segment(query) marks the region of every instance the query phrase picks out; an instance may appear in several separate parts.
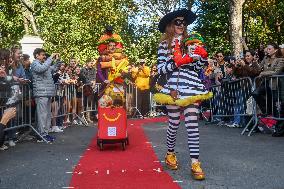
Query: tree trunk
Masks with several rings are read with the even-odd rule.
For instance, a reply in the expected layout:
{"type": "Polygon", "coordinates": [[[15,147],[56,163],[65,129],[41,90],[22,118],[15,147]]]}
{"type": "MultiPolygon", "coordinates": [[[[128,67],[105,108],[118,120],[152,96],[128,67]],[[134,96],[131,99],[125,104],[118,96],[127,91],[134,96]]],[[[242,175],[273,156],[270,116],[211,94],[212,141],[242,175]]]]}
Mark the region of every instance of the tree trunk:
{"type": "Polygon", "coordinates": [[[283,19],[280,23],[279,18],[277,18],[275,26],[276,26],[277,39],[277,43],[280,44],[281,42],[281,26],[283,22],[283,19]]]}
{"type": "Polygon", "coordinates": [[[243,5],[245,0],[230,0],[230,35],[232,46],[232,54],[237,57],[238,56],[243,52],[242,43],[241,45],[242,31],[242,5],[243,5]]]}

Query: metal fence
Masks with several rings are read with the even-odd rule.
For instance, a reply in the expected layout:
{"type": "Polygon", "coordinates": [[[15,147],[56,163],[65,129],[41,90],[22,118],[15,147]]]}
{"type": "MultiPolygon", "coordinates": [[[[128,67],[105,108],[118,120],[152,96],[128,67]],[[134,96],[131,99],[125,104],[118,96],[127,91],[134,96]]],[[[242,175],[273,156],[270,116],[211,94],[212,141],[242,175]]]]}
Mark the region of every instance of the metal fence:
{"type": "MultiPolygon", "coordinates": [[[[51,117],[52,126],[55,126],[71,123],[76,119],[80,121],[83,126],[88,126],[90,115],[96,116],[98,104],[98,96],[101,92],[101,84],[98,83],[94,85],[90,84],[79,85],[75,84],[60,84],[55,84],[56,94],[52,99],[51,110],[52,119],[51,117]]],[[[0,91],[0,111],[1,115],[6,109],[10,107],[7,103],[11,98],[18,98],[16,103],[11,106],[18,108],[16,117],[12,120],[4,131],[8,132],[12,130],[17,130],[24,127],[29,127],[35,134],[46,142],[47,142],[36,129],[36,105],[32,96],[32,87],[29,83],[24,85],[17,83],[10,84],[4,83],[0,83],[1,90],[0,91]],[[17,97],[13,97],[13,94],[17,94],[17,97]],[[17,86],[17,91],[15,91],[15,86],[17,86]]],[[[140,117],[141,114],[137,106],[137,88],[133,83],[125,87],[126,95],[126,101],[127,105],[126,107],[129,117],[140,117]]],[[[20,136],[22,139],[24,136],[20,136]]]]}
{"type": "MultiPolygon", "coordinates": [[[[248,135],[249,137],[258,124],[260,118],[271,118],[277,120],[284,120],[284,75],[277,75],[264,78],[262,77],[256,77],[253,81],[249,78],[244,78],[233,81],[225,82],[218,86],[212,86],[213,97],[210,104],[211,118],[213,120],[217,118],[233,118],[235,119],[248,117],[241,135],[249,130],[248,135]],[[262,112],[260,115],[259,110],[262,112]]],[[[88,126],[90,115],[96,116],[98,103],[98,95],[102,92],[100,84],[91,85],[91,84],[78,85],[72,84],[56,84],[56,96],[52,98],[52,126],[59,125],[63,125],[63,122],[71,122],[77,118],[83,125],[88,126]]],[[[33,100],[31,86],[28,84],[23,85],[17,84],[10,84],[0,83],[0,113],[3,113],[6,108],[8,108],[7,101],[18,87],[18,101],[15,105],[17,108],[17,116],[11,121],[9,126],[5,128],[5,132],[27,127],[39,137],[46,141],[35,128],[35,104],[33,100]],[[16,89],[10,86],[18,86],[16,89]]],[[[137,106],[137,92],[137,88],[134,84],[130,84],[125,87],[126,95],[126,109],[129,117],[140,117],[142,116],[137,106]]],[[[154,101],[150,92],[150,109],[148,114],[151,118],[157,116],[157,108],[163,107],[154,101]]]]}
{"type": "Polygon", "coordinates": [[[131,83],[126,86],[126,108],[128,116],[133,118],[134,117],[142,117],[142,115],[140,111],[137,106],[138,104],[137,93],[138,95],[138,90],[135,84],[131,83]]]}
{"type": "MultiPolygon", "coordinates": [[[[32,100],[32,95],[31,86],[28,84],[10,83],[9,84],[5,83],[1,83],[0,85],[1,91],[0,97],[1,101],[0,108],[1,115],[3,115],[4,111],[8,108],[14,106],[17,110],[16,117],[12,119],[4,130],[6,132],[14,134],[15,132],[13,131],[23,128],[29,128],[29,130],[23,134],[25,135],[31,132],[32,131],[40,138],[46,142],[47,142],[40,134],[35,128],[33,123],[35,118],[33,114],[32,113],[35,107],[32,100]]],[[[20,140],[24,137],[21,137],[17,140],[20,140]]]]}
{"type": "Polygon", "coordinates": [[[250,78],[244,78],[232,81],[224,82],[220,85],[212,86],[211,90],[213,93],[213,97],[211,100],[211,112],[212,120],[220,118],[224,119],[227,118],[232,118],[235,120],[239,120],[242,118],[245,126],[241,133],[243,136],[248,130],[248,136],[251,136],[253,132],[259,123],[259,118],[269,118],[277,120],[284,120],[283,114],[284,106],[284,75],[273,75],[275,76],[263,77],[258,77],[253,80],[250,78]]]}
{"type": "Polygon", "coordinates": [[[250,97],[252,90],[252,88],[253,84],[251,79],[249,78],[244,78],[240,79],[236,79],[238,80],[224,82],[220,85],[218,85],[212,86],[211,90],[213,93],[213,97],[211,100],[211,110],[212,118],[213,120],[218,117],[231,117],[238,116],[240,117],[247,116],[246,109],[246,103],[247,101],[250,97]]]}
{"type": "Polygon", "coordinates": [[[258,77],[254,79],[252,96],[253,98],[252,105],[253,117],[250,121],[248,125],[243,129],[242,134],[244,134],[248,129],[250,123],[255,123],[249,131],[248,136],[251,136],[253,131],[257,126],[259,122],[260,118],[268,118],[280,121],[284,121],[284,75],[272,75],[274,76],[264,77],[258,77]]]}

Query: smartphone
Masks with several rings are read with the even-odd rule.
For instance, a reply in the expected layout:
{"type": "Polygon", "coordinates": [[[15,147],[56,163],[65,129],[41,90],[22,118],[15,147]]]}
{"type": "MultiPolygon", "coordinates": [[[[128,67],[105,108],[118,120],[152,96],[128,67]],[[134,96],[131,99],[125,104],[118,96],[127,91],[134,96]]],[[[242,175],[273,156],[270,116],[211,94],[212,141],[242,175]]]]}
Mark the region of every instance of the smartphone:
{"type": "Polygon", "coordinates": [[[28,79],[24,79],[25,82],[32,82],[28,79]]]}

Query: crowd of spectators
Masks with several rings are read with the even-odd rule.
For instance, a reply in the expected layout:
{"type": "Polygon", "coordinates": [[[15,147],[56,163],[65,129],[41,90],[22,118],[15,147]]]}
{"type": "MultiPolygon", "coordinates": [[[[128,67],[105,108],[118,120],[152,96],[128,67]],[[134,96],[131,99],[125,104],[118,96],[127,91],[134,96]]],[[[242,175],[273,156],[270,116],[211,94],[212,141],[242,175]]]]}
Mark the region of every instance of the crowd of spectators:
{"type": "MultiPolygon", "coordinates": [[[[265,93],[269,90],[282,90],[279,87],[276,89],[275,82],[270,87],[268,81],[265,90],[264,85],[263,79],[273,75],[282,75],[284,71],[284,45],[279,46],[274,43],[269,43],[265,49],[262,44],[258,50],[249,50],[243,41],[244,48],[245,50],[243,54],[244,56],[241,55],[237,57],[226,56],[221,52],[216,53],[212,58],[208,60],[208,65],[205,69],[203,75],[205,86],[209,88],[217,85],[221,85],[227,82],[234,81],[244,78],[250,78],[254,82],[255,77],[260,81],[256,83],[256,90],[252,94],[255,99],[258,106],[262,113],[271,114],[272,110],[269,111],[267,107],[272,107],[272,104],[267,105],[267,100],[265,100],[267,97],[265,93]]],[[[216,118],[216,122],[220,125],[225,125],[229,127],[242,127],[242,118],[239,116],[234,116],[234,118],[225,122],[224,123],[224,119],[216,118]]],[[[237,98],[240,104],[236,103],[236,107],[234,107],[234,114],[240,113],[240,108],[244,109],[244,105],[246,102],[239,101],[242,100],[240,92],[236,88],[234,92],[234,98],[237,98]]],[[[280,93],[275,92],[271,92],[275,95],[280,93]]],[[[283,86],[283,81],[278,84],[283,86]]],[[[274,101],[278,98],[274,95],[274,101]]],[[[280,94],[280,100],[284,101],[282,100],[280,94]]]]}
{"type": "MultiPolygon", "coordinates": [[[[10,86],[15,84],[27,86],[31,92],[32,95],[30,99],[25,99],[26,105],[32,107],[24,107],[31,109],[31,118],[35,127],[44,139],[51,142],[56,139],[48,133],[55,132],[62,132],[69,124],[78,125],[84,124],[78,115],[82,114],[81,112],[85,111],[85,116],[87,123],[92,123],[98,120],[96,112],[88,111],[86,107],[97,105],[99,92],[97,84],[99,83],[97,75],[97,60],[89,57],[85,63],[81,63],[78,59],[71,57],[68,61],[64,62],[61,60],[59,54],[53,52],[50,56],[44,49],[35,49],[32,63],[30,55],[22,54],[20,47],[14,47],[10,49],[0,49],[0,63],[1,67],[0,74],[0,81],[10,86]],[[66,88],[68,88],[68,95],[66,95],[66,88]]],[[[137,103],[134,94],[127,93],[132,97],[128,102],[129,110],[133,106],[137,107],[141,116],[146,116],[150,108],[150,102],[149,98],[150,92],[150,79],[151,75],[156,74],[154,69],[151,71],[150,67],[146,65],[146,61],[142,59],[136,64],[131,64],[127,78],[127,83],[133,86],[137,87],[137,103]]],[[[17,141],[16,130],[5,131],[5,142],[0,148],[3,150],[15,146],[17,141]]],[[[22,99],[22,96],[16,96],[13,98],[9,97],[7,102],[1,104],[2,115],[4,111],[5,107],[14,107],[17,111],[18,118],[22,112],[20,112],[23,107],[15,101],[22,99]]],[[[12,119],[7,125],[7,127],[12,127],[19,124],[16,119],[12,119]]],[[[42,138],[34,136],[38,142],[42,141],[42,138]]],[[[131,91],[136,93],[136,89],[131,91]]],[[[5,97],[1,93],[1,98],[5,97]]],[[[20,91],[24,93],[28,91],[20,91]]],[[[26,109],[25,113],[29,112],[26,109]]]]}
{"type": "MultiPolygon", "coordinates": [[[[16,83],[29,86],[33,95],[31,99],[26,99],[27,105],[32,106],[32,119],[34,123],[37,116],[36,127],[40,134],[48,141],[53,141],[55,138],[49,135],[50,132],[63,132],[69,122],[76,125],[82,124],[82,120],[76,115],[80,115],[82,111],[86,111],[85,116],[88,123],[96,122],[97,118],[96,112],[86,110],[90,102],[97,105],[99,91],[96,84],[98,84],[97,69],[97,60],[89,57],[85,63],[81,63],[78,59],[71,57],[68,61],[64,62],[61,60],[59,54],[55,53],[49,55],[42,49],[35,49],[32,63],[28,54],[22,54],[20,47],[14,47],[10,49],[0,49],[0,81],[6,83],[16,83]],[[72,84],[73,89],[68,92],[76,94],[72,98],[67,100],[63,93],[64,87],[72,84]],[[63,110],[66,115],[61,117],[63,110]],[[62,107],[67,107],[64,111],[62,107]]],[[[273,43],[268,44],[266,48],[261,47],[257,50],[249,50],[244,42],[244,54],[237,57],[225,56],[222,52],[218,52],[208,60],[208,64],[200,74],[201,79],[204,81],[205,87],[209,89],[213,86],[243,78],[250,78],[263,77],[280,74],[283,74],[284,60],[284,45],[279,46],[273,43]]],[[[128,110],[132,110],[132,107],[137,108],[141,117],[145,117],[149,115],[150,107],[150,93],[154,87],[158,77],[156,64],[149,68],[145,59],[140,59],[137,64],[130,63],[129,74],[125,76],[127,84],[137,87],[137,92],[131,91],[127,93],[127,102],[128,110]],[[135,99],[133,95],[138,96],[135,99]]],[[[5,137],[6,143],[0,147],[3,150],[16,145],[16,130],[11,130],[5,133],[5,137]]],[[[264,101],[261,92],[262,84],[259,85],[254,96],[261,109],[264,101]]],[[[5,105],[17,109],[17,115],[22,107],[16,103],[16,96],[8,99],[5,105]]],[[[225,124],[230,127],[240,127],[242,123],[240,117],[236,116],[230,122],[225,124]]],[[[2,124],[1,128],[18,125],[13,119],[8,123],[2,124]]],[[[236,104],[236,111],[241,104],[236,104]]],[[[270,86],[272,90],[276,90],[274,86],[270,86]]],[[[2,103],[2,116],[4,111],[2,103]]],[[[216,121],[224,121],[220,119],[216,121]]]]}
{"type": "Polygon", "coordinates": [[[254,78],[258,76],[266,76],[280,74],[283,72],[284,61],[283,63],[284,44],[279,46],[274,43],[269,43],[265,49],[261,48],[257,50],[252,50],[246,49],[244,52],[244,57],[241,55],[237,57],[229,56],[225,57],[223,53],[221,52],[216,53],[212,58],[208,60],[208,65],[205,69],[205,80],[207,83],[210,82],[209,86],[216,85],[220,84],[225,81],[246,77],[254,78]]]}

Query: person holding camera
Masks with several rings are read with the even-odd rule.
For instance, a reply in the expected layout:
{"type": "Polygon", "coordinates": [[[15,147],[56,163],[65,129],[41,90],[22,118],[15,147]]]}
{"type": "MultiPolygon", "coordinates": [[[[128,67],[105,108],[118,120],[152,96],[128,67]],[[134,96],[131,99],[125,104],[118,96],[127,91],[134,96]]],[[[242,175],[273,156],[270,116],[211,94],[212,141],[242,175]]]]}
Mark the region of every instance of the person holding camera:
{"type": "Polygon", "coordinates": [[[48,132],[51,126],[51,99],[55,94],[55,85],[52,76],[52,72],[55,72],[59,64],[52,65],[52,62],[59,59],[59,53],[53,53],[50,57],[46,59],[46,54],[44,49],[40,48],[36,48],[33,53],[35,60],[31,63],[31,68],[33,79],[33,96],[35,97],[37,118],[37,123],[39,132],[46,140],[50,142],[54,141],[53,137],[48,135],[48,132]]]}
{"type": "Polygon", "coordinates": [[[9,65],[11,60],[10,55],[10,51],[7,49],[0,49],[0,81],[5,83],[9,83],[13,81],[13,78],[12,71],[9,70],[9,65]]]}
{"type": "Polygon", "coordinates": [[[221,70],[222,74],[222,76],[225,76],[225,67],[226,63],[225,58],[222,52],[217,52],[216,55],[216,67],[217,67],[221,70]]]}
{"type": "Polygon", "coordinates": [[[261,71],[261,70],[257,61],[258,57],[257,57],[255,52],[251,50],[247,50],[245,53],[245,58],[244,60],[238,59],[237,58],[234,70],[234,74],[239,78],[244,77],[249,77],[253,78],[258,76],[261,71]]]}
{"type": "Polygon", "coordinates": [[[150,69],[147,65],[146,67],[146,62],[144,59],[140,59],[142,60],[139,60],[139,64],[138,68],[132,70],[132,76],[135,81],[135,84],[137,88],[137,107],[142,115],[144,118],[149,110],[150,96],[150,69]]]}

